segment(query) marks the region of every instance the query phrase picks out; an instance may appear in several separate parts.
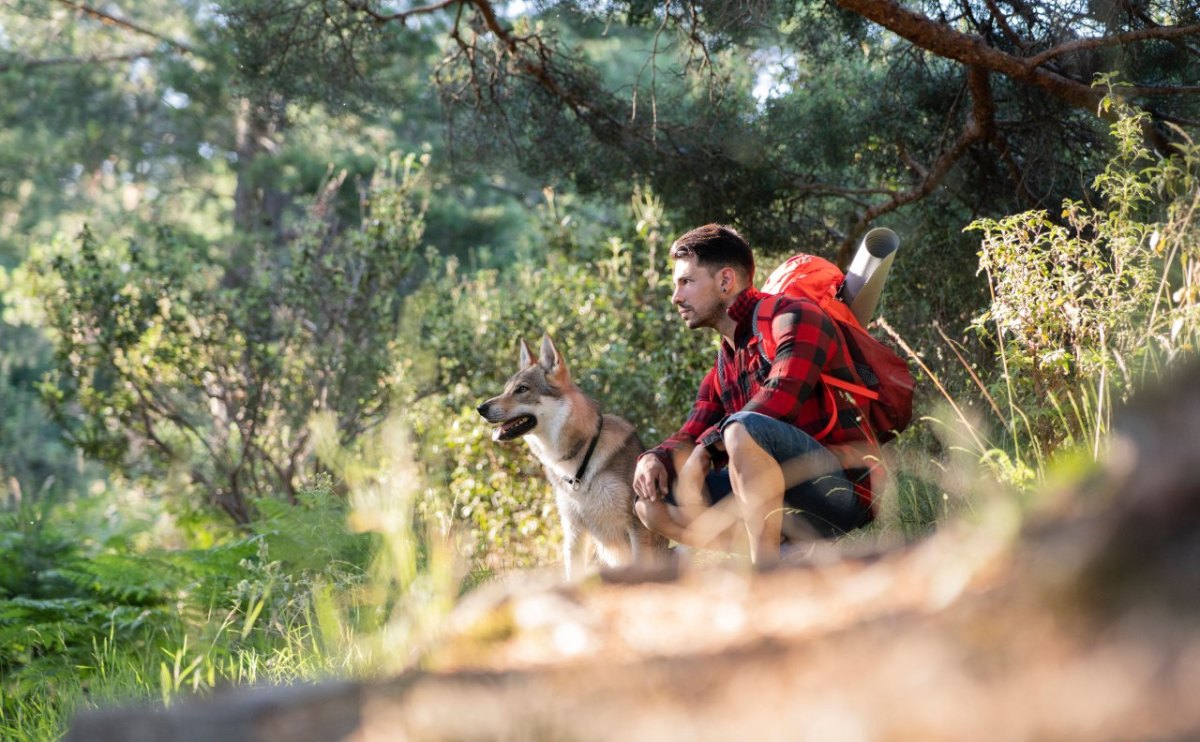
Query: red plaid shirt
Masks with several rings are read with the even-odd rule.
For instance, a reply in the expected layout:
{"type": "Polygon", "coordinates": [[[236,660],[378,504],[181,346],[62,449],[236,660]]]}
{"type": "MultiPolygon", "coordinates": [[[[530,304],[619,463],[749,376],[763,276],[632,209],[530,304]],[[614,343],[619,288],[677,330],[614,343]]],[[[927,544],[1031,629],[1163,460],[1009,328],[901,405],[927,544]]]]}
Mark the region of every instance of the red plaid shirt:
{"type": "MultiPolygon", "coordinates": [[[[755,314],[760,300],[769,296],[750,287],[741,293],[727,311],[737,324],[733,349],[723,339],[717,361],[701,382],[696,401],[682,428],[648,453],[657,456],[665,465],[673,482],[675,474],[670,451],[696,443],[710,448],[721,439],[720,424],[735,411],[753,411],[790,423],[816,437],[828,426],[836,407],[836,423],[823,441],[848,470],[865,469],[863,457],[870,448],[867,436],[859,424],[860,412],[849,394],[830,391],[820,378],[823,373],[857,384],[856,379],[847,366],[839,337],[831,319],[815,302],[805,298],[781,297],[771,320],[771,332],[777,348],[772,362],[766,362],[754,331],[755,314]]],[[[855,485],[861,497],[870,502],[870,492],[865,480],[855,485]]],[[[723,465],[724,455],[714,450],[714,464],[723,465]]],[[[852,479],[864,473],[850,471],[852,479]]]]}

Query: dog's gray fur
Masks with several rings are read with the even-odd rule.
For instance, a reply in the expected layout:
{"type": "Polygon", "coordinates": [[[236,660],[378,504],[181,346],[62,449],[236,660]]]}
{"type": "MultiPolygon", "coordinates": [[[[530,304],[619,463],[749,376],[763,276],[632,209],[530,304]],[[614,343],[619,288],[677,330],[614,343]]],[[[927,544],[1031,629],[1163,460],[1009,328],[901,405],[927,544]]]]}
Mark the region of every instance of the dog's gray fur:
{"type": "Polygon", "coordinates": [[[632,425],[620,417],[604,414],[602,432],[578,486],[572,482],[600,425],[601,414],[598,405],[572,383],[566,364],[548,334],[542,337],[540,357],[536,360],[524,340],[520,340],[520,369],[507,381],[503,394],[481,403],[477,411],[495,427],[492,438],[499,442],[523,437],[540,462],[553,487],[564,533],[564,563],[568,580],[579,577],[585,565],[587,533],[595,543],[600,560],[608,567],[656,564],[668,554],[666,539],[648,530],[633,513],[633,473],[642,445],[632,425]]]}

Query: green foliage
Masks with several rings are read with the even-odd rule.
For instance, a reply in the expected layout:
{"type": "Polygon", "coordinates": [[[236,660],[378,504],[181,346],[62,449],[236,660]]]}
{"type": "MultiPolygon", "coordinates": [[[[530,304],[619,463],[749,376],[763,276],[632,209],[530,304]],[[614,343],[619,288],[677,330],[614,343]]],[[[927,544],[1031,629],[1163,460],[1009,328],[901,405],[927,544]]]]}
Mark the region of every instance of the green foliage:
{"type": "Polygon", "coordinates": [[[361,105],[418,96],[420,90],[399,71],[435,51],[436,45],[428,35],[395,33],[351,4],[339,2],[313,2],[305,0],[225,0],[212,8],[222,17],[220,36],[227,40],[238,62],[238,81],[254,97],[262,98],[264,93],[290,100],[298,98],[325,100],[337,106],[361,105]]]}
{"type": "MultiPolygon", "coordinates": [[[[407,49],[440,46],[441,58],[433,70],[453,151],[469,167],[498,168],[506,181],[518,170],[542,186],[569,183],[583,195],[627,192],[635,183],[650,183],[684,222],[734,222],[757,246],[782,252],[799,248],[830,254],[869,213],[882,214],[904,235],[912,272],[940,276],[914,322],[932,313],[955,326],[978,310],[981,284],[964,266],[975,250],[960,228],[966,220],[1089,195],[1079,174],[1097,170],[1105,157],[1102,122],[1078,95],[1098,70],[1120,69],[1149,85],[1172,85],[1195,77],[1196,61],[1178,46],[1144,38],[1191,16],[1191,9],[1152,19],[1153,13],[1113,15],[1104,4],[1042,3],[1027,8],[1018,27],[1009,25],[992,4],[948,8],[928,0],[909,4],[946,32],[966,35],[956,53],[927,37],[906,41],[829,2],[691,3],[656,5],[638,1],[417,5],[396,11],[387,6],[307,0],[235,0],[219,3],[244,78],[297,100],[392,103],[397,60],[411,60],[407,49]],[[1064,87],[1057,92],[1026,75],[1008,76],[992,68],[987,86],[970,86],[963,56],[976,41],[995,55],[1022,56],[1051,48],[1064,87]],[[1062,29],[1086,26],[1111,43],[1061,49],[1062,29]],[[971,146],[956,147],[970,133],[971,146]]],[[[1195,121],[1196,98],[1184,87],[1158,94],[1147,108],[1164,120],[1195,121]]]]}
{"type": "Polygon", "coordinates": [[[140,539],[134,518],[102,542],[95,541],[98,511],[112,505],[103,501],[58,503],[47,500],[0,515],[0,738],[55,739],[78,708],[143,700],[169,704],[184,694],[207,693],[226,685],[285,683],[395,668],[406,661],[441,618],[456,575],[439,549],[423,542],[410,517],[414,479],[409,475],[384,491],[377,487],[403,458],[403,448],[387,445],[390,465],[375,461],[372,475],[357,474],[350,497],[335,495],[328,484],[299,494],[296,506],[268,502],[251,530],[202,549],[129,548],[140,539]]]}
{"type": "MultiPolygon", "coordinates": [[[[46,416],[36,389],[38,381],[50,363],[50,347],[36,331],[28,327],[9,327],[0,318],[0,408],[4,413],[0,420],[0,505],[9,499],[35,498],[47,490],[66,491],[82,488],[87,474],[96,475],[79,466],[76,453],[62,441],[57,428],[46,416]]],[[[3,292],[4,277],[0,273],[0,292],[3,292]]]]}
{"type": "MultiPolygon", "coordinates": [[[[164,701],[227,684],[293,681],[405,663],[435,628],[457,578],[441,537],[456,538],[480,575],[557,559],[559,535],[548,484],[523,444],[495,444],[474,409],[516,368],[516,337],[553,333],[578,383],[608,411],[628,417],[651,446],[678,426],[712,357],[711,336],[686,332],[669,308],[665,248],[674,222],[734,221],[753,239],[763,265],[797,248],[829,252],[862,210],[916,186],[955,137],[971,110],[958,66],[899,42],[826,2],[678,5],[541,3],[531,18],[501,17],[521,38],[517,50],[494,42],[475,6],[463,6],[462,47],[442,45],[453,15],[435,13],[409,25],[371,20],[363,4],[301,0],[121,3],[126,17],[187,43],[188,51],[58,4],[16,0],[0,8],[0,169],[0,288],[7,303],[0,350],[0,504],[23,494],[19,510],[0,514],[0,737],[56,738],[74,706],[140,699],[164,701]],[[84,489],[84,471],[54,437],[57,422],[79,447],[119,475],[112,487],[62,503],[49,496],[84,489]],[[172,549],[151,532],[172,516],[143,502],[135,513],[114,505],[145,487],[174,496],[172,549]],[[414,437],[420,474],[394,460],[411,445],[381,420],[395,408],[414,437]],[[562,183],[589,195],[634,192],[632,219],[603,199],[581,202],[562,183]],[[377,154],[396,147],[433,154],[438,173],[411,156],[376,167],[377,154]],[[34,379],[53,362],[44,390],[55,419],[44,420],[31,396],[34,379]],[[240,210],[247,196],[274,220],[253,234],[240,210]],[[200,496],[245,525],[234,533],[211,521],[200,496]],[[540,50],[565,100],[536,80],[540,50]],[[441,56],[442,103],[428,82],[441,56]],[[534,225],[527,210],[543,194],[534,225]]],[[[989,477],[1029,489],[1063,443],[1100,444],[1112,404],[1196,342],[1199,152],[1189,143],[1164,160],[1142,148],[1143,121],[1126,114],[1115,127],[1118,156],[1087,192],[1079,173],[1094,173],[1107,152],[1091,111],[1069,112],[993,74],[998,141],[975,145],[929,196],[893,215],[905,246],[884,301],[889,320],[910,338],[941,320],[953,329],[988,302],[960,226],[981,213],[985,271],[996,297],[976,328],[999,353],[1001,371],[969,369],[946,393],[957,398],[977,371],[984,400],[952,413],[961,423],[992,407],[1004,434],[992,439],[982,424],[935,441],[918,429],[901,439],[894,522],[906,538],[922,535],[944,518],[950,495],[977,496],[989,477]],[[999,218],[1016,204],[1014,183],[1063,209],[999,218]]],[[[1128,61],[1149,79],[1185,80],[1195,62],[1180,45],[1163,44],[1128,61]]],[[[1058,43],[1058,5],[1034,8],[1029,49],[1058,43]]],[[[1161,99],[1176,119],[1193,119],[1194,102],[1161,99]]],[[[929,365],[944,369],[957,347],[929,352],[929,365]]]]}
{"type": "Polygon", "coordinates": [[[218,246],[160,228],[126,244],[83,232],[76,254],[60,254],[40,266],[35,276],[55,342],[56,366],[43,388],[52,413],[81,451],[131,476],[161,479],[178,470],[238,522],[249,521],[253,498],[280,496],[293,500],[308,465],[308,417],[325,409],[338,415],[342,440],[350,440],[384,416],[389,406],[389,382],[396,360],[395,337],[400,305],[398,292],[415,266],[422,234],[421,165],[414,156],[395,157],[361,188],[362,215],[357,228],[341,230],[330,210],[345,175],[331,179],[296,230],[296,237],[278,249],[259,248],[251,265],[225,265],[218,246]]]}
{"type": "Polygon", "coordinates": [[[536,344],[543,332],[551,333],[565,357],[575,382],[607,411],[630,419],[647,445],[654,445],[676,429],[692,403],[698,382],[712,361],[711,338],[685,331],[671,311],[662,203],[646,190],[634,195],[631,223],[618,234],[603,237],[604,230],[576,216],[559,198],[543,205],[545,254],[534,261],[462,273],[456,260],[435,262],[428,284],[408,298],[403,335],[412,339],[401,384],[405,419],[412,427],[431,489],[423,504],[429,518],[446,525],[459,522],[471,536],[475,557],[487,556],[495,567],[513,567],[557,558],[558,530],[548,484],[524,444],[493,444],[489,429],[474,410],[480,402],[498,393],[507,377],[517,370],[517,338],[536,344]]]}
{"type": "MultiPolygon", "coordinates": [[[[165,635],[178,631],[180,599],[202,573],[202,563],[150,554],[123,554],[103,548],[85,547],[75,525],[45,501],[0,515],[0,607],[0,675],[3,679],[0,708],[0,728],[12,733],[12,724],[31,703],[43,705],[61,723],[62,687],[77,683],[82,689],[99,680],[94,671],[101,645],[108,651],[131,655],[153,656],[165,635]]],[[[254,549],[226,550],[223,569],[234,568],[254,549]]]]}
{"type": "Polygon", "coordinates": [[[1104,204],[1093,208],[1067,200],[1058,219],[1041,210],[994,220],[978,220],[968,228],[983,233],[980,270],[987,274],[994,296],[990,309],[975,319],[974,329],[995,344],[1002,371],[984,392],[1007,402],[1008,416],[992,403],[1020,459],[1040,461],[1061,444],[1089,444],[1097,452],[1112,407],[1180,357],[1194,353],[1200,333],[1200,297],[1194,284],[1200,260],[1196,215],[1200,204],[1200,148],[1188,141],[1169,158],[1155,157],[1145,149],[1141,135],[1148,119],[1111,96],[1105,102],[1120,114],[1112,128],[1117,153],[1094,182],[1104,204]]]}
{"type": "Polygon", "coordinates": [[[422,234],[420,164],[412,157],[394,157],[361,192],[364,208],[358,228],[342,231],[323,218],[342,181],[333,179],[282,250],[259,250],[254,264],[225,268],[215,246],[161,229],[125,246],[84,231],[76,253],[56,256],[37,271],[37,285],[54,335],[56,366],[43,388],[51,411],[83,452],[130,475],[163,478],[178,468],[236,521],[247,522],[253,499],[281,495],[293,498],[308,461],[307,415],[325,410],[337,413],[344,442],[384,416],[389,404],[388,382],[395,363],[395,336],[400,306],[397,291],[413,268],[422,234]]]}
{"type": "Polygon", "coordinates": [[[0,168],[7,174],[0,186],[0,263],[25,255],[28,236],[49,240],[60,228],[75,233],[85,219],[99,229],[118,228],[133,212],[150,219],[178,217],[204,224],[215,194],[208,189],[220,188],[220,164],[202,155],[211,148],[232,149],[232,117],[224,115],[229,105],[228,69],[218,48],[208,47],[205,28],[211,17],[201,3],[170,0],[139,0],[109,10],[159,32],[162,38],[136,33],[61,3],[18,1],[0,7],[4,44],[0,67],[0,168]],[[167,37],[193,44],[188,51],[166,41],[167,37]],[[195,188],[179,188],[179,182],[191,180],[195,188]]]}

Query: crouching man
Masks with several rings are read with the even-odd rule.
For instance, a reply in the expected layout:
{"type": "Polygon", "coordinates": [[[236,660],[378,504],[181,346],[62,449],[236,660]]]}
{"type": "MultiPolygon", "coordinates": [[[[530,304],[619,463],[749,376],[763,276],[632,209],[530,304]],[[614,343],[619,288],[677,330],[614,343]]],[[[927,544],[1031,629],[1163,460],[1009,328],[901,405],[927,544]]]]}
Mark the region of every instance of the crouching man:
{"type": "Polygon", "coordinates": [[[682,428],[638,460],[634,482],[637,514],[647,526],[674,541],[699,548],[733,550],[745,537],[752,562],[760,567],[778,561],[782,537],[791,540],[837,536],[864,525],[872,519],[868,465],[875,448],[860,424],[860,412],[848,395],[837,393],[821,380],[822,373],[851,382],[855,378],[846,366],[838,332],[827,314],[812,300],[783,296],[775,304],[769,325],[775,347],[774,358],[767,358],[755,329],[759,301],[768,296],[753,288],[754,258],[748,242],[732,228],[712,224],[689,231],[672,245],[674,291],[671,299],[689,329],[712,328],[723,338],[715,364],[701,381],[696,400],[682,428]]]}

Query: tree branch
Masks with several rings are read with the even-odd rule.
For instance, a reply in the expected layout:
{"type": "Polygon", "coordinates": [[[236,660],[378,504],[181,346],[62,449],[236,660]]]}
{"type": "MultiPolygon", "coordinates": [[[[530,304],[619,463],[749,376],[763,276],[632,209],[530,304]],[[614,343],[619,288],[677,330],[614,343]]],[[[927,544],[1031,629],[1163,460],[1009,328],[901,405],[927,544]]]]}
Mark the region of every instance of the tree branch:
{"type": "Polygon", "coordinates": [[[1024,46],[1024,41],[1020,35],[1011,27],[1005,15],[997,5],[994,0],[986,0],[986,3],[993,19],[997,22],[1005,36],[1010,42],[1018,46],[1024,46]]]}
{"type": "Polygon", "coordinates": [[[991,138],[995,132],[995,107],[988,78],[988,72],[983,68],[972,66],[968,72],[968,81],[973,103],[972,113],[955,142],[939,156],[929,169],[917,166],[917,172],[925,171],[925,175],[917,185],[904,191],[896,193],[887,201],[875,205],[865,210],[859,217],[839,247],[837,255],[837,263],[842,266],[848,265],[856,240],[865,232],[867,225],[880,216],[927,196],[940,184],[951,169],[973,144],[991,138]]]}
{"type": "Polygon", "coordinates": [[[107,25],[111,25],[153,38],[166,44],[180,52],[191,54],[195,52],[191,46],[128,20],[120,18],[98,9],[78,0],[57,0],[61,3],[83,14],[94,18],[107,25]]]}
{"type": "Polygon", "coordinates": [[[1200,86],[1196,85],[1164,86],[1135,86],[1120,86],[1116,91],[1123,95],[1137,97],[1152,97],[1186,95],[1192,95],[1200,93],[1200,86]]]}
{"type": "MultiPolygon", "coordinates": [[[[880,25],[923,49],[970,66],[980,67],[1037,87],[1072,106],[1096,113],[1099,102],[1105,94],[1103,90],[1040,67],[1039,57],[1021,58],[992,47],[979,36],[963,33],[909,9],[894,0],[834,0],[837,5],[880,25]]],[[[1200,34],[1200,25],[1140,30],[1112,37],[1104,37],[1104,44],[1111,43],[1108,39],[1178,38],[1200,34]]],[[[1062,45],[1047,59],[1075,48],[1088,48],[1098,44],[1098,40],[1088,39],[1062,45]]],[[[1148,88],[1144,90],[1164,95],[1165,88],[1148,88]]]]}
{"type": "Polygon", "coordinates": [[[408,19],[416,16],[434,13],[456,4],[466,4],[467,0],[443,0],[426,5],[390,14],[385,14],[371,8],[368,0],[342,0],[343,4],[351,10],[362,13],[372,18],[376,23],[381,24],[397,21],[401,23],[406,23],[408,19]]]}
{"type": "Polygon", "coordinates": [[[0,73],[12,70],[27,70],[42,67],[74,65],[90,65],[123,62],[129,62],[153,56],[157,52],[151,48],[143,51],[117,55],[92,55],[80,57],[62,57],[24,60],[8,63],[0,63],[0,73]]]}
{"type": "Polygon", "coordinates": [[[1123,45],[1149,39],[1172,40],[1200,35],[1200,24],[1188,26],[1159,26],[1135,30],[1111,36],[1079,39],[1064,43],[1025,59],[1027,66],[1037,67],[1049,60],[1062,55],[1084,50],[1123,45]]]}
{"type": "MultiPolygon", "coordinates": [[[[1121,5],[1131,16],[1135,17],[1141,21],[1148,27],[1162,27],[1156,21],[1145,12],[1145,8],[1138,6],[1128,0],[1121,0],[1121,5]]],[[[1185,43],[1181,40],[1173,39],[1172,42],[1177,48],[1194,56],[1200,56],[1200,51],[1195,47],[1185,43]]]]}

